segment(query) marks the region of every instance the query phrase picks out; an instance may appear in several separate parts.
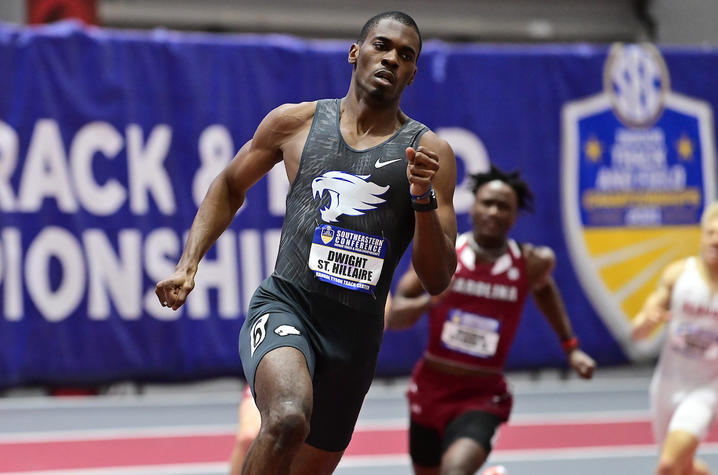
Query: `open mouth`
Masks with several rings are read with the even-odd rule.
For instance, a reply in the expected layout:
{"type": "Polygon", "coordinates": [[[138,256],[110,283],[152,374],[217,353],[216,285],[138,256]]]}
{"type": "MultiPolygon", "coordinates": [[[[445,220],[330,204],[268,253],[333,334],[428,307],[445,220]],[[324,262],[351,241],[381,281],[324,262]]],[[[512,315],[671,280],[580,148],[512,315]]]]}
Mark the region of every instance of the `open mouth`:
{"type": "Polygon", "coordinates": [[[386,83],[391,84],[393,84],[395,80],[394,74],[391,72],[387,70],[380,70],[376,72],[374,76],[379,79],[386,83]]]}

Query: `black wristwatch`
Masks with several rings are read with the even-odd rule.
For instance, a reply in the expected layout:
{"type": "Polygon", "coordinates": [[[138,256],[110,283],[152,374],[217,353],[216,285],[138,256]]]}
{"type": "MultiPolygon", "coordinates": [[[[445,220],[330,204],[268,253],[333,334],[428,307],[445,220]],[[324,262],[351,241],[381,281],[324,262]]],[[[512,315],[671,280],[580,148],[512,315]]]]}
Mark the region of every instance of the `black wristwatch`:
{"type": "Polygon", "coordinates": [[[428,191],[422,195],[411,195],[411,204],[413,209],[418,212],[422,212],[429,211],[437,209],[438,206],[434,190],[431,186],[428,191]],[[428,197],[430,202],[426,203],[418,203],[418,201],[422,200],[428,197]]]}

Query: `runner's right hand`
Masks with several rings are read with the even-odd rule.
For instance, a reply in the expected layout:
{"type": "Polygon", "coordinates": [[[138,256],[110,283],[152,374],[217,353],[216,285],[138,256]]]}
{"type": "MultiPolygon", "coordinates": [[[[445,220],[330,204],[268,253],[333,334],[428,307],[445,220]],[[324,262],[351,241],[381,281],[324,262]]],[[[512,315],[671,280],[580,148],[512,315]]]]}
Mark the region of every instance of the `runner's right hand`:
{"type": "Polygon", "coordinates": [[[167,278],[156,284],[155,292],[161,305],[176,310],[183,305],[188,295],[194,287],[194,275],[184,270],[177,270],[167,278]]]}

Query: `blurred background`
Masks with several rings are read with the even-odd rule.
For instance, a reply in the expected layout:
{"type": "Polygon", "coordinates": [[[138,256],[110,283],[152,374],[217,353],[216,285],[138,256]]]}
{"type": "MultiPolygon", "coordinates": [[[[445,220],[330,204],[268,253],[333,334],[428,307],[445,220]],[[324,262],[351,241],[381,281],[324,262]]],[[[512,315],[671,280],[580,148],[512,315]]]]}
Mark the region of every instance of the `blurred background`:
{"type": "MultiPolygon", "coordinates": [[[[639,345],[629,339],[631,321],[668,263],[697,252],[700,214],[716,196],[715,110],[718,105],[718,2],[707,0],[449,0],[382,1],[278,0],[1,0],[0,11],[0,472],[62,475],[223,473],[234,438],[237,399],[244,384],[237,343],[247,304],[258,283],[273,271],[288,184],[281,166],[252,188],[235,220],[201,264],[195,288],[184,308],[176,313],[158,306],[153,285],[173,270],[197,207],[212,179],[251,136],[263,116],[282,103],[345,96],[349,83],[348,49],[366,20],[378,12],[397,9],[414,16],[425,38],[416,81],[403,92],[402,109],[446,139],[456,152],[458,173],[454,204],[461,233],[472,229],[468,214],[473,199],[464,177],[494,163],[505,170],[520,170],[536,194],[536,212],[521,215],[512,235],[518,241],[551,246],[558,258],[554,274],[582,348],[599,362],[597,377],[588,384],[569,372],[558,340],[532,302],[528,303],[506,366],[518,397],[514,415],[492,459],[508,464],[511,474],[572,473],[650,473],[655,456],[648,415],[648,380],[662,341],[660,331],[639,345]],[[89,398],[46,397],[88,394],[89,398]]],[[[428,326],[423,318],[412,330],[385,333],[375,381],[340,473],[409,473],[404,392],[412,366],[423,352],[428,326]]],[[[718,433],[714,431],[705,446],[711,463],[718,464],[718,433]]],[[[409,251],[397,270],[396,278],[406,269],[409,251]]]]}
{"type": "Polygon", "coordinates": [[[674,44],[715,44],[718,39],[713,23],[718,8],[714,2],[703,0],[688,0],[681,2],[666,0],[542,0],[417,1],[344,1],[340,4],[328,0],[304,2],[284,0],[274,2],[213,0],[4,0],[0,6],[0,17],[5,21],[19,24],[52,22],[63,18],[76,17],[86,22],[112,28],[150,28],[163,27],[172,29],[219,32],[284,33],[313,38],[354,38],[358,19],[372,16],[376,12],[397,9],[409,11],[421,26],[424,37],[463,42],[577,42],[650,41],[674,44]]]}
{"type": "Polygon", "coordinates": [[[463,42],[573,42],[652,41],[674,44],[715,44],[718,39],[713,23],[717,8],[714,2],[699,0],[676,2],[668,0],[545,0],[490,0],[433,2],[428,0],[404,1],[321,1],[301,2],[282,0],[276,2],[212,0],[4,0],[0,6],[0,19],[17,24],[53,22],[63,18],[80,18],[85,22],[112,28],[150,28],[163,27],[172,29],[219,32],[284,33],[312,38],[354,38],[358,19],[372,16],[376,12],[397,9],[409,11],[421,26],[424,37],[463,42]]]}
{"type": "MultiPolygon", "coordinates": [[[[715,196],[715,128],[712,112],[718,101],[714,80],[718,67],[718,3],[704,0],[514,0],[374,1],[4,0],[0,7],[0,310],[0,390],[100,391],[115,383],[189,382],[242,376],[235,341],[252,291],[273,266],[288,184],[278,168],[256,186],[233,224],[201,266],[197,286],[185,309],[172,315],[153,302],[152,285],[175,265],[185,234],[209,182],[250,136],[265,113],[282,103],[345,95],[350,75],[345,53],[366,19],[381,11],[400,8],[416,18],[425,40],[417,83],[406,90],[402,108],[446,138],[456,151],[460,171],[456,200],[460,231],[469,230],[468,209],[471,199],[463,177],[494,162],[506,170],[520,169],[536,193],[537,211],[521,218],[513,235],[519,240],[552,246],[560,260],[555,274],[583,347],[605,367],[652,366],[661,335],[639,347],[628,339],[630,321],[667,262],[696,252],[700,212],[715,196]]],[[[509,370],[566,369],[558,342],[535,308],[529,303],[509,363],[509,370]]],[[[387,333],[378,368],[378,377],[405,377],[424,348],[425,322],[410,331],[387,333]]]]}

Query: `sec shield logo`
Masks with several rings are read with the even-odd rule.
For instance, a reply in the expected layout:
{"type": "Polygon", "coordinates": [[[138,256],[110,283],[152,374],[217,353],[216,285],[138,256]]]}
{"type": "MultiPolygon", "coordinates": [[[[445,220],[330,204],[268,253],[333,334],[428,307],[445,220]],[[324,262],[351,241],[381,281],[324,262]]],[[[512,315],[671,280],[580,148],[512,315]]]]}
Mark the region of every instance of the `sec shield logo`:
{"type": "Polygon", "coordinates": [[[653,357],[660,348],[660,332],[640,344],[630,340],[631,323],[648,294],[655,289],[661,274],[669,263],[697,253],[702,209],[716,197],[715,145],[712,130],[712,111],[708,103],[670,91],[669,73],[659,51],[650,45],[617,45],[611,48],[604,66],[604,92],[564,105],[562,115],[562,212],[569,253],[582,285],[593,306],[628,356],[635,360],[653,357]]]}
{"type": "Polygon", "coordinates": [[[331,226],[325,225],[321,227],[321,239],[324,244],[329,244],[333,239],[335,234],[334,231],[331,226]]]}

